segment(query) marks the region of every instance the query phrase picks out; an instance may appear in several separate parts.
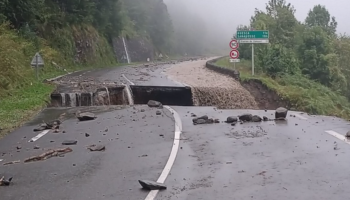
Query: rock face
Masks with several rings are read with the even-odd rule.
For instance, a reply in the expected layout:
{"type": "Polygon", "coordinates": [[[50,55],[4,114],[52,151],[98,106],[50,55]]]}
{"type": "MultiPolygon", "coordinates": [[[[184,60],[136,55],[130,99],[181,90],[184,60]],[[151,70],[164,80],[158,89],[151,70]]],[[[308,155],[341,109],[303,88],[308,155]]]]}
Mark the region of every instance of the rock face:
{"type": "Polygon", "coordinates": [[[162,107],[162,103],[158,102],[159,101],[149,100],[147,104],[149,107],[161,108],[162,107]]]}
{"type": "Polygon", "coordinates": [[[276,109],[275,114],[275,119],[279,120],[283,120],[286,119],[288,110],[286,108],[280,107],[276,109]]]}
{"type": "Polygon", "coordinates": [[[139,180],[140,185],[145,189],[150,190],[160,190],[167,189],[167,188],[164,184],[153,181],[143,180],[139,180]]]}
{"type": "Polygon", "coordinates": [[[226,121],[226,123],[233,123],[238,121],[238,117],[234,116],[229,116],[226,121]]]}
{"type": "Polygon", "coordinates": [[[251,115],[253,114],[242,114],[244,115],[240,115],[239,118],[241,121],[245,121],[249,122],[252,121],[253,116],[251,115]]]}
{"type": "Polygon", "coordinates": [[[93,120],[97,118],[95,115],[95,114],[89,112],[85,112],[83,113],[78,113],[77,116],[78,120],[81,121],[86,121],[93,120]]]}

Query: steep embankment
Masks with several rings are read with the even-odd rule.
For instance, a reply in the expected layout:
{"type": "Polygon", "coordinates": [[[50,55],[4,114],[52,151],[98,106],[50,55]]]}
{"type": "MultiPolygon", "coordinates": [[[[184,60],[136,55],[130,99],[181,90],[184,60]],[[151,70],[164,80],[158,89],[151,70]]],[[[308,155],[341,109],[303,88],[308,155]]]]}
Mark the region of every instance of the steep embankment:
{"type": "MultiPolygon", "coordinates": [[[[240,70],[241,81],[242,85],[254,96],[260,107],[265,105],[268,108],[272,109],[279,106],[285,106],[291,109],[301,111],[307,112],[311,114],[326,115],[336,116],[349,119],[350,115],[349,109],[350,105],[349,101],[343,96],[334,91],[329,88],[307,78],[301,75],[285,75],[274,79],[264,74],[256,74],[255,76],[251,76],[251,62],[243,60],[241,63],[236,64],[236,69],[240,70]]],[[[228,57],[217,60],[216,65],[233,71],[233,66],[228,61],[228,57]]]]}
{"type": "Polygon", "coordinates": [[[216,106],[223,109],[257,109],[258,105],[250,93],[240,85],[240,83],[232,78],[206,69],[205,65],[207,61],[200,60],[202,61],[187,62],[176,65],[166,71],[167,75],[172,79],[186,84],[192,87],[194,105],[199,106],[216,106]]]}

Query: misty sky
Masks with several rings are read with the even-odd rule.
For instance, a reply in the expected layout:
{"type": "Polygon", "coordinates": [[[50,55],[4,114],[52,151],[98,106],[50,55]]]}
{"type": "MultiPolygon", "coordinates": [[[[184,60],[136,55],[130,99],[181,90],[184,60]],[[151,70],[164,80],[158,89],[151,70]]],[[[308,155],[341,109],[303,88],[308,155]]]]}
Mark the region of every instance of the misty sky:
{"type": "MultiPolygon", "coordinates": [[[[265,11],[265,6],[268,0],[186,0],[186,7],[194,13],[196,13],[202,18],[209,23],[216,21],[226,33],[230,32],[231,36],[236,29],[237,25],[242,24],[248,25],[251,16],[253,15],[255,8],[261,9],[265,11]]],[[[331,1],[327,0],[286,0],[289,2],[296,8],[296,16],[299,21],[304,21],[305,18],[308,12],[314,5],[318,4],[325,5],[332,16],[335,16],[338,23],[338,33],[346,33],[350,34],[350,25],[348,21],[350,18],[350,0],[337,0],[331,1]]],[[[179,1],[177,0],[165,0],[165,2],[172,1],[179,1]]]]}

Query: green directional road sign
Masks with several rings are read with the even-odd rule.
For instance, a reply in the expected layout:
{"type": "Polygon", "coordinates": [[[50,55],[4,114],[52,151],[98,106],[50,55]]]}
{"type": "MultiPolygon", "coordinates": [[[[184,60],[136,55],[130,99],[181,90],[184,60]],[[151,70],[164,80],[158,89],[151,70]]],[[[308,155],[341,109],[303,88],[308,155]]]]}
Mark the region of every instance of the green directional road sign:
{"type": "Polygon", "coordinates": [[[237,39],[239,42],[240,43],[269,43],[269,31],[267,30],[255,30],[251,31],[245,30],[239,30],[236,35],[237,39]]]}

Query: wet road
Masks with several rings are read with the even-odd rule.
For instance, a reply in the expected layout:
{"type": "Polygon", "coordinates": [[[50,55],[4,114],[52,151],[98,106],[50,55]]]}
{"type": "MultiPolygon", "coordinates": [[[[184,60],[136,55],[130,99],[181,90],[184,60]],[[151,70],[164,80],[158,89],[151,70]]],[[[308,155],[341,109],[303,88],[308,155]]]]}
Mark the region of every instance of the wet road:
{"type": "MultiPolygon", "coordinates": [[[[91,199],[170,200],[210,200],[214,199],[227,200],[237,199],[241,200],[256,199],[262,200],[329,199],[343,200],[348,198],[347,192],[350,175],[347,170],[350,159],[350,143],[343,137],[350,128],[349,122],[337,118],[322,116],[311,116],[297,112],[289,112],[287,122],[268,122],[239,124],[232,126],[223,122],[229,116],[249,113],[273,118],[273,111],[235,110],[217,110],[211,107],[171,107],[177,112],[173,113],[164,107],[161,115],[156,115],[157,109],[151,109],[146,106],[122,107],[106,106],[98,108],[84,108],[97,114],[97,120],[86,122],[77,122],[73,113],[78,109],[47,109],[31,122],[0,141],[0,175],[14,176],[13,184],[9,187],[0,187],[1,200],[42,200],[46,199],[69,200],[91,199]],[[70,146],[74,151],[61,157],[25,164],[1,165],[13,160],[21,160],[39,154],[51,148],[60,148],[63,140],[78,140],[77,145],[70,146]],[[62,124],[60,133],[48,132],[33,143],[28,141],[39,134],[32,131],[35,126],[43,120],[57,119],[63,112],[67,118],[62,124]],[[149,193],[140,189],[139,179],[164,180],[168,190],[149,193]],[[193,126],[191,113],[219,119],[223,123],[193,126]],[[92,144],[102,144],[106,146],[106,152],[89,152],[85,147],[92,144]],[[168,162],[172,158],[176,159],[174,163],[168,162]],[[34,149],[37,144],[41,149],[34,149]],[[85,133],[91,135],[86,138],[85,133]],[[180,138],[175,135],[181,133],[180,138]]],[[[102,80],[129,82],[144,85],[154,84],[171,86],[178,85],[165,77],[162,73],[165,66],[157,68],[124,69],[126,68],[105,69],[95,72],[82,72],[87,76],[94,76],[102,80]],[[140,75],[145,71],[151,76],[140,75]],[[146,81],[142,81],[140,77],[145,77],[146,81]],[[121,73],[127,77],[128,81],[123,77],[121,73]]]]}

